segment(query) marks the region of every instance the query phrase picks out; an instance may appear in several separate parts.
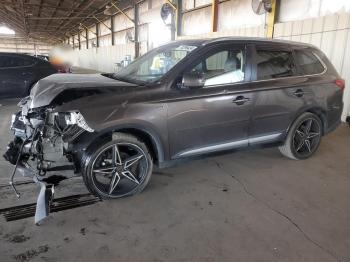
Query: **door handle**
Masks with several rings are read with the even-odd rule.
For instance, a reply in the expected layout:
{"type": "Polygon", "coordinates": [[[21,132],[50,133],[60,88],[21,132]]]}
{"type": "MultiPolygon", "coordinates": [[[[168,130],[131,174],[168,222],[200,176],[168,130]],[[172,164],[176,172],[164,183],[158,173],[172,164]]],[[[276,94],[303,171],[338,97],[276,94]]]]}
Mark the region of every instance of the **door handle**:
{"type": "Polygon", "coordinates": [[[304,95],[304,91],[301,89],[297,89],[293,94],[297,97],[302,97],[304,95]]]}
{"type": "Polygon", "coordinates": [[[236,104],[237,105],[242,105],[249,101],[250,101],[250,99],[243,96],[237,96],[232,102],[236,104]]]}

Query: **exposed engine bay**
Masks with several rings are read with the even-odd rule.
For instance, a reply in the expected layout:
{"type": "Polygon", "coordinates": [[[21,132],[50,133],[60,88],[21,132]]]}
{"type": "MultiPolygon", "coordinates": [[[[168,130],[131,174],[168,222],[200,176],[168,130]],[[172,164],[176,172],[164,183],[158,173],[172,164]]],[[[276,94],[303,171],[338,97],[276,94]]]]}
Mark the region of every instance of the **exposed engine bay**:
{"type": "Polygon", "coordinates": [[[68,163],[73,163],[73,157],[71,153],[72,148],[72,144],[83,132],[94,132],[91,128],[87,126],[83,117],[79,112],[60,113],[54,112],[53,108],[43,108],[29,109],[29,99],[27,98],[19,103],[23,110],[12,116],[11,130],[13,130],[15,137],[14,141],[10,143],[8,150],[5,154],[5,158],[11,163],[15,165],[17,161],[21,163],[31,164],[31,167],[37,169],[40,176],[45,175],[47,171],[56,170],[68,163]]]}
{"type": "MultiPolygon", "coordinates": [[[[7,150],[4,155],[5,159],[15,166],[10,183],[19,198],[20,195],[15,186],[14,179],[17,171],[24,176],[32,178],[35,182],[39,183],[44,193],[41,193],[44,200],[47,199],[46,185],[42,181],[49,176],[51,171],[74,170],[76,174],[79,170],[79,161],[73,153],[74,149],[74,142],[85,132],[91,132],[95,131],[87,125],[82,115],[78,112],[55,112],[53,107],[30,108],[30,96],[18,103],[22,110],[12,116],[11,130],[14,132],[14,140],[9,143],[7,150]]],[[[50,213],[46,209],[49,203],[43,203],[44,212],[41,210],[42,215],[36,216],[36,223],[46,217],[50,213]]],[[[53,192],[53,188],[50,187],[52,191],[50,198],[52,198],[53,192]]],[[[40,196],[39,193],[38,206],[40,196]]]]}

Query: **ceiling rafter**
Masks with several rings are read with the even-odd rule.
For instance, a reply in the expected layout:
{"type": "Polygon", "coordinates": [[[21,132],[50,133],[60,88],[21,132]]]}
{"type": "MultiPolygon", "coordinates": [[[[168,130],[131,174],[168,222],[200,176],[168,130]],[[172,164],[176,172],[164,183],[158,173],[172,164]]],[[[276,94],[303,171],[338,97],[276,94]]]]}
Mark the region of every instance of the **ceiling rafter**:
{"type": "MultiPolygon", "coordinates": [[[[81,2],[78,6],[78,8],[83,8],[79,11],[78,12],[76,16],[78,16],[84,11],[88,9],[95,1],[96,0],[92,0],[88,1],[84,7],[81,6],[85,3],[83,2],[81,2]]],[[[61,30],[59,29],[63,26],[67,26],[65,25],[69,24],[69,20],[68,22],[62,21],[59,25],[57,29],[57,30],[61,30]]],[[[73,16],[73,12],[72,12],[67,16],[69,17],[73,16]]]]}
{"type": "MultiPolygon", "coordinates": [[[[104,21],[111,16],[104,14],[105,7],[110,4],[112,0],[24,0],[0,0],[0,22],[15,30],[17,36],[28,38],[44,38],[45,41],[56,42],[66,39],[70,34],[76,34],[79,30],[80,22],[89,28],[100,21],[104,21]]],[[[134,3],[147,0],[113,0],[113,2],[117,1],[117,5],[123,10],[128,7],[132,6],[134,3]]]]}
{"type": "MultiPolygon", "coordinates": [[[[63,0],[59,0],[56,6],[56,9],[55,7],[53,14],[52,12],[52,17],[55,17],[57,13],[57,12],[61,6],[63,2],[63,0]]],[[[52,22],[50,19],[45,28],[46,29],[47,29],[51,23],[52,22]]]]}
{"type": "MultiPolygon", "coordinates": [[[[41,17],[42,7],[43,9],[44,0],[40,0],[40,3],[38,13],[38,17],[41,17]]],[[[38,24],[38,21],[36,21],[34,28],[36,28],[38,24]]]]}

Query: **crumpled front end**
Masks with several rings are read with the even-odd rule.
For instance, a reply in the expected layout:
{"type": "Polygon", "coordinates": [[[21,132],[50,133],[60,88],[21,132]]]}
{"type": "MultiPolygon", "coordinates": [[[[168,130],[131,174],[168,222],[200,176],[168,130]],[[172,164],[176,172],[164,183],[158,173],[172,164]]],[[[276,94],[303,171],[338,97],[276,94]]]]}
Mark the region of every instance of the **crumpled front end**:
{"type": "Polygon", "coordinates": [[[78,112],[55,112],[53,107],[30,108],[31,98],[27,97],[20,102],[21,111],[12,116],[11,130],[14,132],[14,139],[10,142],[4,155],[5,159],[15,166],[12,174],[10,183],[18,196],[20,195],[15,186],[14,180],[15,174],[22,174],[23,176],[30,177],[40,185],[41,189],[38,200],[38,208],[39,203],[43,203],[40,210],[37,210],[36,223],[46,217],[48,213],[47,209],[48,205],[47,201],[53,197],[47,196],[48,193],[52,195],[53,191],[53,186],[49,184],[50,190],[47,190],[47,185],[43,183],[54,171],[72,170],[79,171],[79,160],[76,156],[77,149],[74,144],[80,136],[86,132],[93,132],[94,130],[87,125],[82,115],[78,112]]]}

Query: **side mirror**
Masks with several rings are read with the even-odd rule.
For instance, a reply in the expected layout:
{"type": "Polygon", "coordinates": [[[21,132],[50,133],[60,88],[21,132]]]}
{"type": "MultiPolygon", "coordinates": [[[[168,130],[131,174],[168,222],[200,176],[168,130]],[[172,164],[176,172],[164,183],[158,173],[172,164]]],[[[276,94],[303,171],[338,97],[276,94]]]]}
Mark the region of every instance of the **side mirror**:
{"type": "Polygon", "coordinates": [[[190,72],[188,73],[184,73],[182,81],[182,87],[185,88],[200,88],[204,87],[205,83],[205,79],[204,74],[196,72],[190,72]]]}

